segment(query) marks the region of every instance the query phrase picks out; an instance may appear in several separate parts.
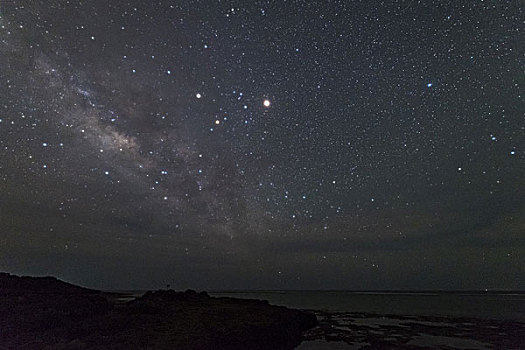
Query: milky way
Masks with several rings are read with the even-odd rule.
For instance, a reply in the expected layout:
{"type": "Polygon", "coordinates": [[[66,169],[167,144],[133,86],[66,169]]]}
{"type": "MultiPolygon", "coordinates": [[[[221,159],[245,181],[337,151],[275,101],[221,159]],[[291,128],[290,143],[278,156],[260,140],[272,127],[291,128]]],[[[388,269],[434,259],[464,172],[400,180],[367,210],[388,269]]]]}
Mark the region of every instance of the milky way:
{"type": "Polygon", "coordinates": [[[519,277],[525,272],[525,136],[523,6],[517,1],[395,1],[389,4],[369,1],[234,1],[117,1],[53,1],[3,2],[0,6],[0,269],[23,274],[52,274],[77,283],[102,288],[148,288],[168,283],[181,288],[346,288],[353,289],[438,288],[525,288],[519,277]]]}

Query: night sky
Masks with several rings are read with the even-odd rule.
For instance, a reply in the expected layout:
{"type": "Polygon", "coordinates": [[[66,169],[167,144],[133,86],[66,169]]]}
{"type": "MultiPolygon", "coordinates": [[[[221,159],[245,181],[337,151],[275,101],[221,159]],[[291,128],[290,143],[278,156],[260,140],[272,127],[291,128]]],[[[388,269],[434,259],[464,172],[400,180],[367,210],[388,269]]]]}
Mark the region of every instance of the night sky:
{"type": "Polygon", "coordinates": [[[0,2],[0,270],[18,274],[49,275],[89,287],[109,289],[158,288],[170,283],[173,288],[223,289],[525,289],[525,7],[521,1],[435,1],[271,0],[239,1],[203,0],[157,1],[45,0],[21,1],[9,0],[0,2]]]}

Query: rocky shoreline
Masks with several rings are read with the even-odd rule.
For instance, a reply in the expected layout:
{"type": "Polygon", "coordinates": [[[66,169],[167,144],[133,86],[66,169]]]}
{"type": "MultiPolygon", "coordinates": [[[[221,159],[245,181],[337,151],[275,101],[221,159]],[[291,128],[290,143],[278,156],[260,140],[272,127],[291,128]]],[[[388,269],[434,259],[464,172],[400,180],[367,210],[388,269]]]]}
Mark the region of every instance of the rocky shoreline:
{"type": "Polygon", "coordinates": [[[385,315],[357,312],[334,312],[314,311],[319,321],[318,326],[307,331],[303,336],[305,341],[299,346],[297,350],[352,348],[365,350],[370,349],[473,349],[479,350],[500,349],[522,349],[525,342],[525,326],[524,322],[505,320],[492,320],[462,317],[417,316],[401,315],[385,315]]]}
{"type": "Polygon", "coordinates": [[[237,349],[292,349],[302,341],[302,333],[318,325],[316,316],[311,313],[270,305],[267,301],[211,297],[205,292],[164,290],[147,293],[140,297],[125,303],[118,303],[115,295],[72,285],[50,277],[20,277],[2,273],[0,277],[0,348],[5,349],[237,349]]]}

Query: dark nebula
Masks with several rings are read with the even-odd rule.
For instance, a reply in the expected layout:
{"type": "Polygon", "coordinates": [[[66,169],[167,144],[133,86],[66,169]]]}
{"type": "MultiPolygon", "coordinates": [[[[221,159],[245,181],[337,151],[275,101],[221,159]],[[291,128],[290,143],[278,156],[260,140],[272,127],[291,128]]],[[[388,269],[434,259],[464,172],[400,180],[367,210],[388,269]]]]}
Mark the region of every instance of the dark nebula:
{"type": "Polygon", "coordinates": [[[248,289],[525,289],[525,83],[524,7],[520,1],[347,1],[343,0],[171,1],[18,1],[10,0],[0,3],[0,270],[21,274],[50,274],[84,286],[109,289],[156,288],[170,283],[174,288],[248,289]]]}

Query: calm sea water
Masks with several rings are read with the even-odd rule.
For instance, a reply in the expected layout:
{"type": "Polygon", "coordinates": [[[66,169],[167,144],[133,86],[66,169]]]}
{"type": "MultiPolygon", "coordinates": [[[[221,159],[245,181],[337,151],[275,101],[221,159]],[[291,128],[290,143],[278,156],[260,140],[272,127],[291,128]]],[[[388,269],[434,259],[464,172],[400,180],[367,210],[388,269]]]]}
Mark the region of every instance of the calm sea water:
{"type": "MultiPolygon", "coordinates": [[[[321,324],[303,335],[304,340],[295,350],[329,350],[375,348],[398,348],[408,346],[415,348],[421,347],[427,349],[475,349],[479,350],[502,349],[522,349],[525,342],[525,293],[424,293],[325,291],[239,291],[235,292],[210,292],[211,296],[268,300],[271,304],[306,310],[314,310],[321,324]],[[377,340],[382,342],[379,346],[377,340]]],[[[145,291],[127,291],[122,299],[128,301],[143,294],[145,291]]]]}
{"type": "Polygon", "coordinates": [[[525,321],[525,293],[519,293],[484,294],[468,293],[389,293],[334,291],[273,291],[269,292],[251,291],[243,292],[209,293],[216,297],[225,296],[240,298],[259,299],[268,300],[271,304],[286,306],[292,308],[318,310],[337,312],[358,312],[401,315],[461,317],[470,317],[486,319],[525,321]]]}

